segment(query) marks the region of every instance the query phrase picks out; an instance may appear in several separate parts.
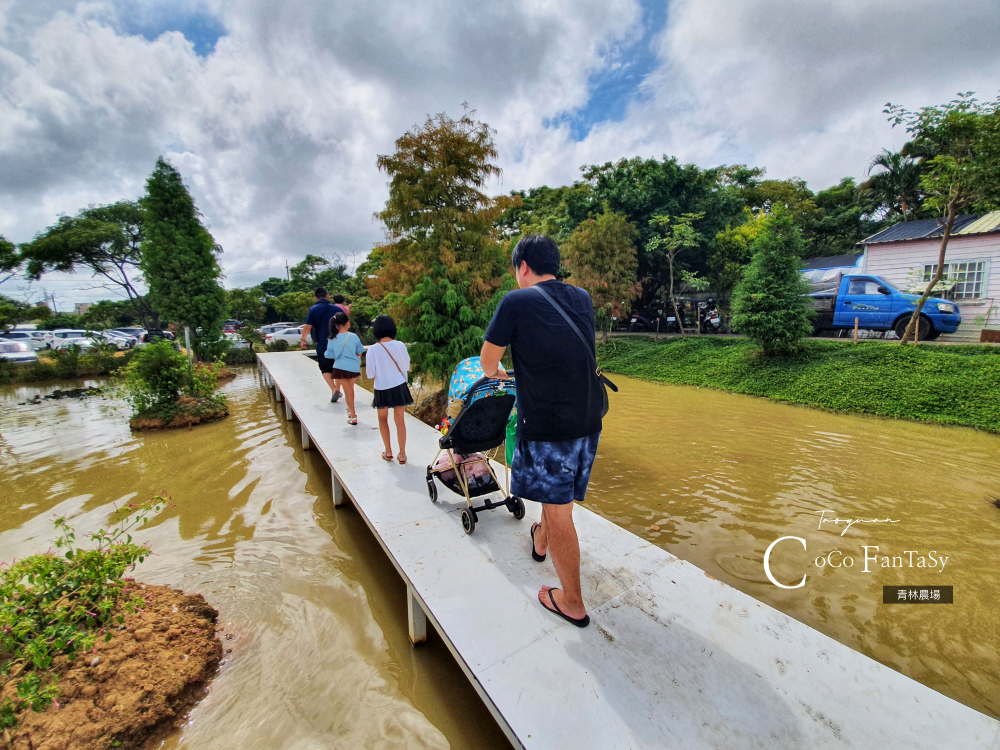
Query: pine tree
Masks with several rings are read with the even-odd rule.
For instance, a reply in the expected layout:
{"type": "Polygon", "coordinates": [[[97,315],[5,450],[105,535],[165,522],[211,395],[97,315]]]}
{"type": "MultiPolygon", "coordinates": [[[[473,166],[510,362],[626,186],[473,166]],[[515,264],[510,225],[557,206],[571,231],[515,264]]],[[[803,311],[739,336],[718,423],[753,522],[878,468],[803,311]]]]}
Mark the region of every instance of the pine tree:
{"type": "Polygon", "coordinates": [[[142,244],[141,267],[149,287],[149,298],[156,312],[177,325],[190,327],[194,335],[199,328],[202,332],[195,336],[194,349],[200,358],[221,353],[221,326],[226,314],[226,295],[219,283],[221,271],[217,258],[220,249],[200,221],[200,215],[177,170],[161,157],[147,183],[147,194],[141,201],[145,216],[145,239],[142,244]]]}
{"type": "Polygon", "coordinates": [[[801,231],[795,224],[791,214],[783,208],[767,218],[758,237],[752,244],[752,259],[733,295],[733,330],[746,335],[763,349],[765,355],[769,356],[792,353],[797,349],[799,340],[813,332],[810,320],[812,312],[808,305],[809,287],[800,273],[802,252],[804,247],[801,231]]]}

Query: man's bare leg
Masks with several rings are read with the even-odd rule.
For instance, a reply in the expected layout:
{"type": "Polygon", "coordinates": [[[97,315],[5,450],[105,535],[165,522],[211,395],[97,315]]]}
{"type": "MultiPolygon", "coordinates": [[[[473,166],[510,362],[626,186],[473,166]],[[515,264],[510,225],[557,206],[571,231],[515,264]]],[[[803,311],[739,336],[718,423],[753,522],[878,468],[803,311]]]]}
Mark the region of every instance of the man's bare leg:
{"type": "MultiPolygon", "coordinates": [[[[572,516],[574,502],[562,505],[544,504],[542,511],[542,527],[535,533],[536,551],[548,550],[551,554],[562,589],[553,590],[552,595],[559,609],[565,614],[575,619],[582,619],[586,613],[582,597],[580,577],[580,555],[579,542],[572,516]]],[[[549,601],[549,587],[543,587],[538,593],[539,602],[547,608],[551,608],[549,601]]]]}

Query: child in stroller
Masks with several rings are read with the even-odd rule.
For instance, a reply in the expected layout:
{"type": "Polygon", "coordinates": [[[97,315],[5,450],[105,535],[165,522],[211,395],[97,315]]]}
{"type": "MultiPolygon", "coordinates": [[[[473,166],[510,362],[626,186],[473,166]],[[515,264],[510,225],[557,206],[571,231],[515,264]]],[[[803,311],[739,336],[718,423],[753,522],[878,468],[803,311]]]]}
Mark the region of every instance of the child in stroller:
{"type": "Polygon", "coordinates": [[[507,425],[516,399],[516,385],[512,376],[505,380],[486,378],[477,356],[460,362],[452,376],[449,391],[449,415],[454,419],[439,441],[440,449],[433,463],[428,466],[426,478],[431,500],[437,502],[436,478],[452,491],[465,497],[468,506],[461,513],[463,528],[467,534],[473,533],[480,511],[505,507],[518,519],[524,518],[525,508],[522,499],[509,495],[509,468],[505,467],[504,482],[502,486],[490,462],[505,445],[507,425]],[[474,506],[471,499],[500,491],[504,498],[497,503],[486,498],[483,505],[474,506]]]}

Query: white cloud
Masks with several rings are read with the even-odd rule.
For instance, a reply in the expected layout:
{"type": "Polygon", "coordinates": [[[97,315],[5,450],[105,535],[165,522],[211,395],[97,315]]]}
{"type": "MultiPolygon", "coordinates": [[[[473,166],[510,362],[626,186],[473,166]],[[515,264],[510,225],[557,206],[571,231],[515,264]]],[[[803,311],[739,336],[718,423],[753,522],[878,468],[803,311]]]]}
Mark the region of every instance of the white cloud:
{"type": "MultiPolygon", "coordinates": [[[[916,107],[970,88],[991,99],[1000,65],[995,52],[1000,10],[994,1],[863,0],[676,0],[669,5],[668,27],[656,40],[659,63],[621,121],[598,123],[581,143],[573,141],[569,127],[544,123],[587,103],[589,75],[622,61],[607,50],[636,38],[642,9],[636,0],[554,0],[472,5],[454,0],[315,3],[299,0],[278,4],[262,0],[238,4],[193,0],[184,7],[218,17],[228,32],[205,58],[177,31],[150,40],[124,33],[132,17],[157,18],[157,3],[0,1],[0,233],[22,242],[63,214],[91,204],[138,196],[157,156],[164,153],[181,171],[220,244],[231,285],[255,282],[309,253],[365,253],[382,233],[371,217],[385,201],[385,181],[374,162],[405,129],[440,111],[456,114],[465,100],[497,130],[504,179],[498,190],[574,181],[581,165],[636,155],[671,155],[703,165],[742,162],[765,166],[773,177],[802,176],[818,190],[849,174],[859,176],[878,148],[900,144],[901,134],[890,130],[880,110],[887,99],[916,107]]],[[[45,277],[49,286],[81,287],[81,281],[45,277]]],[[[95,298],[82,291],[62,303],[95,298]]]]}

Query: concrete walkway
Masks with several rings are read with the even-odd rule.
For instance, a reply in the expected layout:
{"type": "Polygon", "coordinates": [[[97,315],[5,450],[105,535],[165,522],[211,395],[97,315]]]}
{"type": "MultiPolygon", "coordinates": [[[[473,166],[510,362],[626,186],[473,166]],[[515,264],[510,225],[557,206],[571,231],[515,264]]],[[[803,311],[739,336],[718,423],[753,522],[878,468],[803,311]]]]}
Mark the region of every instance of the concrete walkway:
{"type": "Polygon", "coordinates": [[[288,417],[301,423],[303,445],[320,451],[332,469],[335,503],[352,500],[408,586],[411,640],[421,641],[429,618],[515,748],[855,748],[1000,749],[1000,722],[950,699],[726,585],[579,505],[575,512],[581,544],[583,591],[593,625],[583,631],[542,610],[535,596],[541,584],[558,585],[551,560],[537,564],[529,556],[529,524],[540,516],[536,503],[527,502],[527,517],[520,522],[504,509],[481,513],[473,536],[463,533],[459,514],[466,501],[439,485],[439,503],[430,502],[425,481],[426,466],[437,452],[438,432],[407,415],[408,465],[383,462],[377,423],[368,392],[358,391],[359,426],[348,426],[344,403],[333,404],[315,362],[300,352],[258,354],[265,382],[275,386],[275,397],[288,417]]]}

